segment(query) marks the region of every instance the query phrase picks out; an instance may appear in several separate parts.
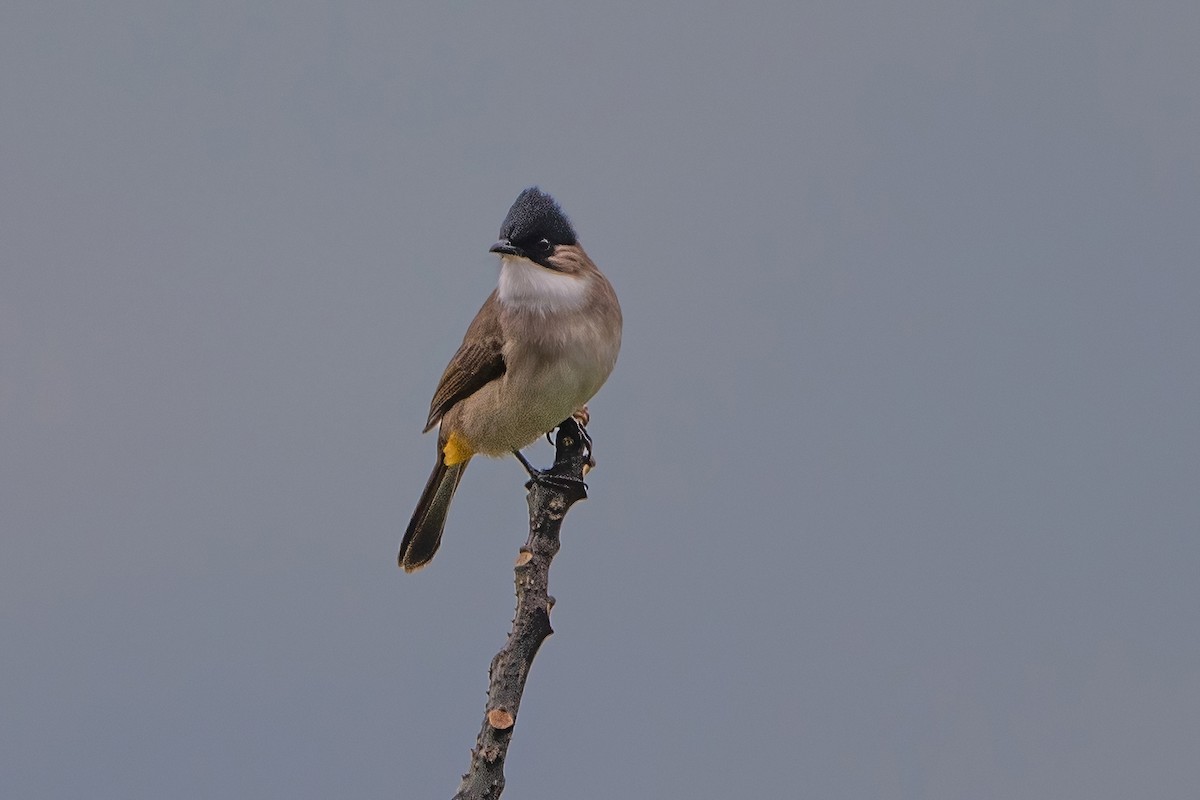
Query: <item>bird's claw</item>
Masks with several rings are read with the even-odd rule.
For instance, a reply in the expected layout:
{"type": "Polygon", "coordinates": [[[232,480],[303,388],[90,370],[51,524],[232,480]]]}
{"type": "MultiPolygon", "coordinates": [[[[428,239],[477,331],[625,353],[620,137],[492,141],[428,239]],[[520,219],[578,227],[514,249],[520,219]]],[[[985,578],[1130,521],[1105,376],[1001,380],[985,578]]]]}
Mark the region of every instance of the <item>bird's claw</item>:
{"type": "MultiPolygon", "coordinates": [[[[582,479],[573,476],[553,474],[551,471],[538,469],[531,464],[519,450],[514,450],[513,454],[523,466],[530,477],[530,481],[526,483],[526,489],[530,488],[535,483],[560,489],[569,490],[581,487],[586,494],[588,486],[582,479]]],[[[591,458],[589,449],[589,462],[595,465],[591,458]]]]}

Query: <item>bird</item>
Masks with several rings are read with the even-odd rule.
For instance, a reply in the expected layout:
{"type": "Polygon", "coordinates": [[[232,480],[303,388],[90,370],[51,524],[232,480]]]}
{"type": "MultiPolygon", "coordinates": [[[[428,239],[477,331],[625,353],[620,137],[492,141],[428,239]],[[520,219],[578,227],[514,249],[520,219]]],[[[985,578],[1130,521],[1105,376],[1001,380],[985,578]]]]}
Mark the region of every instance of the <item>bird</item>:
{"type": "Polygon", "coordinates": [[[573,226],[557,202],[534,185],[521,192],[508,212],[490,252],[499,255],[500,269],[497,285],[469,325],[460,346],[448,364],[432,397],[424,432],[438,428],[436,461],[399,547],[398,564],[407,573],[428,565],[440,546],[449,507],[468,464],[475,455],[516,456],[534,480],[546,478],[519,451],[576,414],[586,421],[588,403],[606,381],[615,366],[621,344],[622,312],[614,289],[580,244],[573,226]]]}

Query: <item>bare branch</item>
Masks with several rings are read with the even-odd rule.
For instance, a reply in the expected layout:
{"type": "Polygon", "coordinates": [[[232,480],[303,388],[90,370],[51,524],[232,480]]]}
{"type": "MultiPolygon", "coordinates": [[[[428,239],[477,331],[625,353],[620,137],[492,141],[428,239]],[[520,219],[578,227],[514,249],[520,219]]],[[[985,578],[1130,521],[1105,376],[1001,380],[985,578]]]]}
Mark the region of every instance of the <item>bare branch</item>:
{"type": "Polygon", "coordinates": [[[540,480],[527,483],[530,514],[529,536],[515,563],[516,607],[512,628],[506,643],[491,661],[488,696],[483,724],[472,753],[470,769],[463,778],[454,800],[495,800],[501,796],[505,782],[503,767],[529,670],[541,644],[552,632],[549,616],[554,600],[548,593],[548,573],[550,564],[560,547],[559,533],[563,518],[573,503],[587,497],[583,476],[591,463],[589,441],[586,433],[573,418],[563,422],[557,434],[555,464],[540,480]]]}

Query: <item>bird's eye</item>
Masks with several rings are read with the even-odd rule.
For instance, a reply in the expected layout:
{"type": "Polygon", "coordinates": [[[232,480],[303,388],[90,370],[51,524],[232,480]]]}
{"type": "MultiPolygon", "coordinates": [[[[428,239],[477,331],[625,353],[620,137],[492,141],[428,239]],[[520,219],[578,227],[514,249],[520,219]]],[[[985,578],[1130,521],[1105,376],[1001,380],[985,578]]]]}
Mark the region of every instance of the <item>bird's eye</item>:
{"type": "Polygon", "coordinates": [[[550,251],[553,247],[549,240],[545,238],[541,238],[537,244],[538,248],[544,252],[550,251]]]}

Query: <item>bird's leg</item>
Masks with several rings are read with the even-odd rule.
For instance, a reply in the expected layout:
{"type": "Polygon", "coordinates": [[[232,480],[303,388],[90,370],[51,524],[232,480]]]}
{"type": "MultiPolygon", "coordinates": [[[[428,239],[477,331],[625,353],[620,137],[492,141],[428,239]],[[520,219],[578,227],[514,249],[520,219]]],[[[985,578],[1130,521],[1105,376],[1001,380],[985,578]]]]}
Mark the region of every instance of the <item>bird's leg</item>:
{"type": "Polygon", "coordinates": [[[512,452],[525,469],[530,476],[530,477],[535,479],[542,475],[542,471],[534,467],[524,456],[519,449],[514,449],[512,452]]]}

